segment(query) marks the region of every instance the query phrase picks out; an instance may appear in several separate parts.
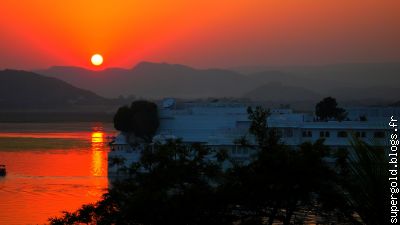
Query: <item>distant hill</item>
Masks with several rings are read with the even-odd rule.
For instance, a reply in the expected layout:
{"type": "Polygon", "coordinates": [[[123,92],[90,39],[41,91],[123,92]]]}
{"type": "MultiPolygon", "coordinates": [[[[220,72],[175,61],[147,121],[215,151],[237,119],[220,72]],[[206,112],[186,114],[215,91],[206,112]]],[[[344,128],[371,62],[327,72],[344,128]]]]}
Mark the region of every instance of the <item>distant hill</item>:
{"type": "Polygon", "coordinates": [[[302,101],[312,101],[316,102],[323,97],[319,94],[309,90],[301,87],[289,86],[285,86],[278,82],[272,82],[274,83],[269,83],[253,90],[245,94],[245,97],[258,101],[270,101],[286,103],[286,102],[295,101],[297,102],[302,101]]]}
{"type": "Polygon", "coordinates": [[[75,87],[63,81],[57,79],[44,76],[31,72],[12,70],[2,70],[0,73],[0,109],[27,108],[67,108],[72,106],[98,104],[106,103],[106,99],[97,95],[92,92],[75,87]]]}
{"type": "MultiPolygon", "coordinates": [[[[98,71],[93,71],[78,67],[55,66],[45,70],[41,70],[33,71],[39,74],[47,76],[56,78],[64,81],[77,87],[92,91],[102,96],[111,97],[116,97],[122,94],[128,94],[121,91],[126,85],[128,79],[129,81],[129,70],[123,69],[114,68],[98,71]]],[[[129,94],[133,94],[134,91],[131,90],[129,94]]]]}
{"type": "MultiPolygon", "coordinates": [[[[380,86],[399,87],[400,83],[400,78],[398,75],[400,72],[400,63],[348,63],[346,64],[336,64],[317,66],[250,66],[233,68],[232,70],[244,74],[251,76],[264,73],[268,73],[271,71],[278,71],[282,74],[289,74],[297,80],[303,80],[323,83],[321,82],[333,82],[334,85],[339,85],[341,86],[363,88],[371,86],[380,86]]],[[[330,88],[336,88],[332,84],[328,84],[330,88]]]]}
{"type": "Polygon", "coordinates": [[[400,107],[400,101],[397,101],[397,102],[390,104],[390,106],[399,107],[400,107]]]}
{"type": "Polygon", "coordinates": [[[327,90],[327,86],[336,87],[347,87],[352,85],[347,83],[334,80],[325,79],[319,78],[313,78],[306,76],[300,76],[295,73],[291,72],[285,72],[273,70],[269,70],[267,71],[258,72],[247,75],[248,78],[257,80],[261,84],[276,83],[280,83],[286,86],[299,87],[312,90],[315,92],[323,93],[327,90]]]}
{"type": "Polygon", "coordinates": [[[37,71],[38,73],[63,80],[77,87],[89,90],[104,96],[111,97],[134,95],[138,97],[153,98],[175,97],[182,98],[233,97],[248,97],[259,100],[284,99],[288,101],[302,99],[313,99],[317,96],[334,96],[343,101],[364,100],[372,104],[397,100],[395,96],[399,96],[400,78],[400,63],[336,64],[338,65],[289,67],[258,67],[254,70],[246,68],[247,74],[231,70],[213,69],[197,69],[182,65],[159,63],[142,62],[131,69],[123,69],[113,68],[100,71],[93,71],[75,67],[52,67],[48,69],[37,71]],[[270,83],[281,83],[284,88],[280,86],[276,87],[269,86],[270,83]],[[281,92],[286,89],[290,93],[281,92]]]}
{"type": "Polygon", "coordinates": [[[390,102],[398,99],[397,96],[400,96],[400,63],[349,63],[347,64],[336,64],[320,66],[302,66],[280,67],[264,67],[260,66],[235,68],[236,71],[240,71],[252,79],[256,78],[265,82],[279,82],[288,86],[295,86],[308,89],[325,96],[334,96],[340,100],[345,101],[363,100],[368,101],[373,105],[382,101],[390,102]]]}
{"type": "Polygon", "coordinates": [[[328,93],[328,95],[335,96],[337,99],[349,101],[350,100],[365,100],[369,99],[370,101],[379,102],[379,100],[385,100],[389,102],[395,101],[399,98],[400,94],[400,88],[383,86],[369,86],[365,87],[357,87],[349,88],[344,87],[342,88],[340,87],[328,90],[324,93],[328,93]]]}
{"type": "Polygon", "coordinates": [[[104,96],[113,97],[121,95],[134,95],[140,97],[154,98],[173,97],[193,98],[210,97],[239,97],[249,90],[257,86],[258,82],[250,79],[238,73],[226,70],[212,69],[203,70],[191,68],[186,66],[161,63],[155,63],[143,62],[131,69],[108,69],[100,71],[91,71],[80,68],[68,67],[53,67],[47,70],[36,71],[44,75],[58,78],[78,87],[90,90],[104,96]]]}

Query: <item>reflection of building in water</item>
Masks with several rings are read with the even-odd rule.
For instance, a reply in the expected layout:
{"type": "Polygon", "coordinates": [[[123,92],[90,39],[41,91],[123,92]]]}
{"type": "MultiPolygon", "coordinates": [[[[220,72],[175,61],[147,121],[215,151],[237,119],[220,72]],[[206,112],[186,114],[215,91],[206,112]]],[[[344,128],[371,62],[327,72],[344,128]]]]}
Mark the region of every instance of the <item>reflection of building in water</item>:
{"type": "Polygon", "coordinates": [[[105,144],[104,133],[99,131],[94,131],[96,132],[92,132],[91,139],[92,160],[91,170],[91,174],[94,176],[106,176],[107,168],[107,149],[105,144]]]}
{"type": "MultiPolygon", "coordinates": [[[[237,161],[250,161],[255,152],[234,144],[235,140],[246,135],[250,142],[256,143],[248,131],[251,122],[248,118],[247,106],[243,104],[218,102],[212,103],[192,103],[176,104],[174,100],[168,99],[159,108],[160,126],[153,140],[158,140],[174,138],[182,138],[184,143],[201,143],[208,146],[212,149],[226,149],[231,158],[237,161]]],[[[295,147],[307,141],[314,142],[321,138],[325,139],[325,144],[334,149],[349,148],[352,135],[356,136],[371,144],[384,146],[387,142],[388,118],[388,112],[400,117],[400,111],[398,107],[385,107],[379,108],[366,107],[362,108],[348,108],[349,121],[316,121],[312,114],[304,113],[296,113],[289,109],[271,109],[271,114],[268,118],[268,126],[274,128],[280,137],[281,141],[287,145],[295,147]],[[360,117],[366,117],[363,121],[360,117]]],[[[126,166],[140,159],[140,148],[133,148],[127,141],[126,134],[120,133],[111,144],[111,151],[109,155],[109,173],[116,172],[117,168],[125,166],[116,160],[111,160],[116,157],[124,157],[126,166]]]]}

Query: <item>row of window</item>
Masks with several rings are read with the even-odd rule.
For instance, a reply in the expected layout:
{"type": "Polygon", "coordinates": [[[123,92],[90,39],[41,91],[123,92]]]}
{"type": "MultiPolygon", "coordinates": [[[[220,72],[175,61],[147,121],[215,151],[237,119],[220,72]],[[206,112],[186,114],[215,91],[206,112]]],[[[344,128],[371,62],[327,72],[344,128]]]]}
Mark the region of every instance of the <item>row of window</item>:
{"type": "Polygon", "coordinates": [[[128,150],[126,149],[130,150],[131,148],[129,146],[125,145],[112,145],[111,150],[115,151],[116,150],[128,150]]]}
{"type": "Polygon", "coordinates": [[[233,148],[232,150],[232,154],[237,155],[247,155],[248,153],[248,148],[233,148]]]}
{"type": "MultiPolygon", "coordinates": [[[[337,131],[337,137],[341,138],[345,138],[349,137],[353,132],[355,136],[361,138],[365,138],[366,136],[366,132],[362,131],[352,132],[343,131],[339,131],[338,133],[337,131]]],[[[383,131],[375,131],[373,137],[376,138],[385,138],[385,132],[383,131]]],[[[328,131],[320,131],[319,136],[321,138],[329,138],[330,136],[330,132],[328,131]]],[[[313,135],[312,131],[308,130],[302,132],[302,137],[312,137],[313,135]]]]}

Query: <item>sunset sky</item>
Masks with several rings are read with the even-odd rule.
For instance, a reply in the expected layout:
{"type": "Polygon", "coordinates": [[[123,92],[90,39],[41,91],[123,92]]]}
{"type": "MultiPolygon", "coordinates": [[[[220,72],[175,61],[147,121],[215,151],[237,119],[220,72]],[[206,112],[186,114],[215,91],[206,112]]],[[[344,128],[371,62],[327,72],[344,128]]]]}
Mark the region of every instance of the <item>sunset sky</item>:
{"type": "Polygon", "coordinates": [[[212,67],[232,67],[246,65],[284,65],[319,64],[349,62],[400,62],[400,1],[394,0],[217,0],[189,1],[185,0],[145,1],[140,0],[124,1],[75,0],[67,1],[41,0],[7,0],[1,2],[0,13],[0,68],[37,69],[58,65],[81,66],[91,69],[90,58],[94,53],[101,53],[105,59],[102,68],[111,67],[119,67],[130,68],[140,61],[146,61],[179,63],[201,68],[212,67]]]}

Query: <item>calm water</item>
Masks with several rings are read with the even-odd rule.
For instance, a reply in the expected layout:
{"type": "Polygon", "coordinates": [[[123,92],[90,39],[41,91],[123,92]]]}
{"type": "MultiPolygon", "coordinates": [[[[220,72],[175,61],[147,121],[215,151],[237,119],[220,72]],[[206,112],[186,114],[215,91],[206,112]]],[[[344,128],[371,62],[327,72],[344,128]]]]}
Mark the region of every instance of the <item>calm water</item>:
{"type": "Polygon", "coordinates": [[[46,224],[49,217],[61,215],[62,210],[72,211],[86,203],[93,203],[100,199],[108,185],[107,172],[107,154],[108,148],[105,142],[107,136],[115,134],[111,124],[95,123],[0,123],[0,164],[7,165],[7,176],[0,179],[0,224],[46,224]]]}

